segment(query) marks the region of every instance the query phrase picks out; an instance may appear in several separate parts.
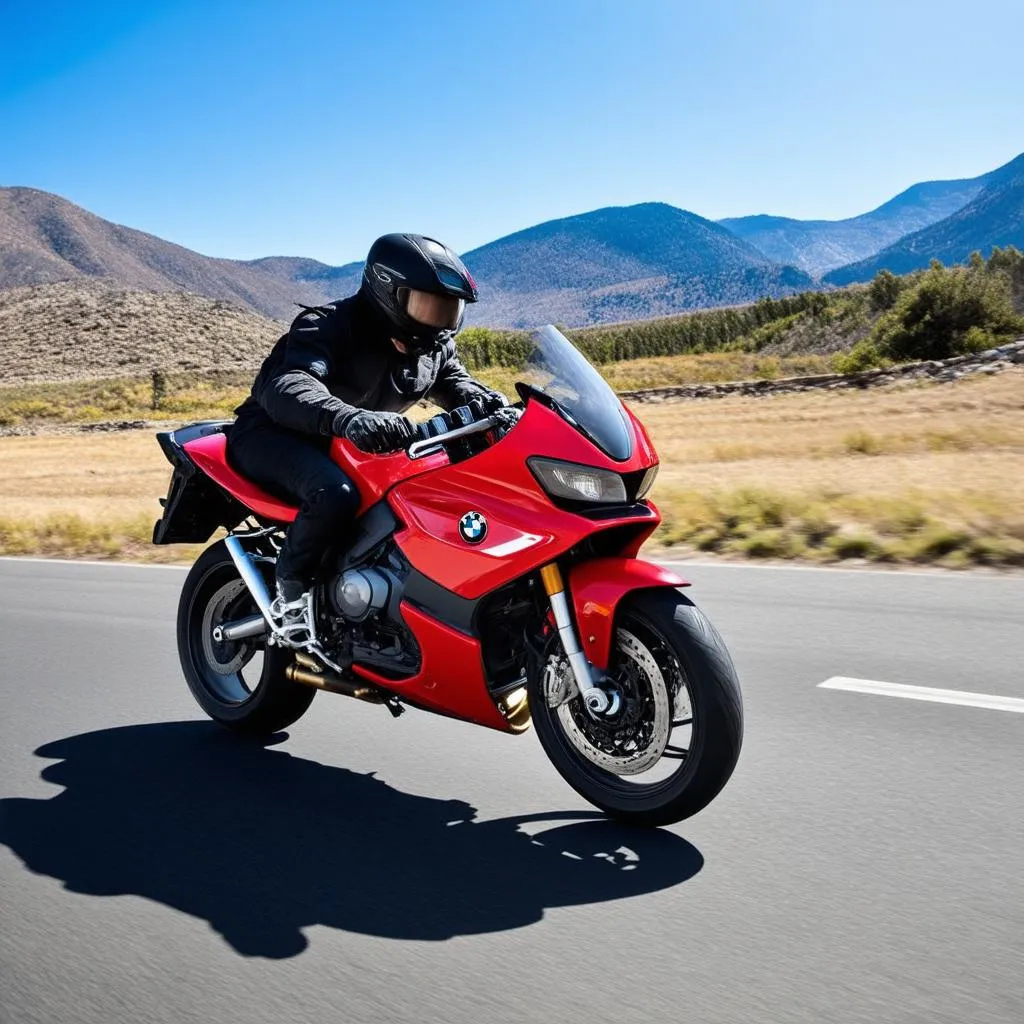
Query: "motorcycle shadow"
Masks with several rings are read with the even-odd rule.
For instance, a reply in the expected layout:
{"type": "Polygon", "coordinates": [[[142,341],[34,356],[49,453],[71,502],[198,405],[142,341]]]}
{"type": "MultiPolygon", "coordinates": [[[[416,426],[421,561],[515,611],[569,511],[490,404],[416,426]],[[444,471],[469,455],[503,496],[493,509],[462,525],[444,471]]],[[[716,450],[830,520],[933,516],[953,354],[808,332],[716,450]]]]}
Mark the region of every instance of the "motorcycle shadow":
{"type": "Polygon", "coordinates": [[[36,754],[60,761],[43,769],[42,778],[66,788],[50,799],[0,799],[0,839],[34,872],[60,879],[70,891],[101,896],[138,895],[207,921],[239,954],[279,959],[298,955],[308,944],[302,929],[317,924],[382,937],[431,940],[524,927],[540,920],[546,908],[601,902],[662,890],[694,876],[704,863],[696,847],[670,832],[627,829],[585,811],[476,822],[469,803],[405,794],[374,777],[304,759],[266,745],[240,741],[209,722],[177,722],[114,728],[70,737],[43,745],[36,754]],[[587,819],[537,832],[537,821],[587,819]]]}

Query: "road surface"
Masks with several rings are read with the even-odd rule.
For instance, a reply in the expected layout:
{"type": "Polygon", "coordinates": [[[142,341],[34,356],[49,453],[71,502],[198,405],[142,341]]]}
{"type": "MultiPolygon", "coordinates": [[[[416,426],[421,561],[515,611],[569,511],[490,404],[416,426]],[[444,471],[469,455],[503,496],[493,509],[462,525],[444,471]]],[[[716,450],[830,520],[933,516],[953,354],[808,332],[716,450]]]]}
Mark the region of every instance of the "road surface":
{"type": "Polygon", "coordinates": [[[695,598],[720,628],[735,657],[746,695],[746,739],[738,770],[720,797],[699,816],[662,832],[631,832],[599,820],[550,768],[532,734],[516,739],[413,711],[394,722],[383,709],[323,694],[285,740],[271,746],[243,745],[201,719],[176,666],[173,620],[182,573],[172,569],[0,560],[0,1023],[7,1024],[447,1022],[880,1022],[1020,1024],[1024,1017],[1024,718],[1011,710],[1024,695],[1024,578],[687,566],[695,598]],[[836,677],[1010,697],[1003,710],[819,688],[836,677]]]}

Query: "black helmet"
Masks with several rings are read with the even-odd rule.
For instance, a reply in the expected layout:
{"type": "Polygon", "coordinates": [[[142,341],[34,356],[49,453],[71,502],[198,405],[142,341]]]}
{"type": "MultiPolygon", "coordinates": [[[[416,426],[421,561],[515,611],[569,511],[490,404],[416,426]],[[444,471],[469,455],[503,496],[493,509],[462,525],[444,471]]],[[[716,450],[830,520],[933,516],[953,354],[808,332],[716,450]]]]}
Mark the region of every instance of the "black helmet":
{"type": "Polygon", "coordinates": [[[454,336],[461,327],[466,303],[477,301],[477,288],[474,279],[457,255],[445,245],[433,239],[414,234],[388,234],[377,239],[371,247],[364,267],[361,291],[389,322],[395,338],[417,353],[435,349],[454,336]]]}

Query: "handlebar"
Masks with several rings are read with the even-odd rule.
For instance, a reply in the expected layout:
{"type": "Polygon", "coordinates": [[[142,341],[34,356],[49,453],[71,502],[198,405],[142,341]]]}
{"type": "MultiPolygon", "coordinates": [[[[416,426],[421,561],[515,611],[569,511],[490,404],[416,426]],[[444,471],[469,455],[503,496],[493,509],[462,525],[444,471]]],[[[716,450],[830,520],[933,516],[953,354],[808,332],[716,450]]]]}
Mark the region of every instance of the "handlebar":
{"type": "Polygon", "coordinates": [[[469,425],[456,428],[423,440],[416,441],[406,450],[410,459],[416,459],[441,446],[450,441],[486,431],[497,425],[497,420],[493,417],[486,418],[469,425]]]}
{"type": "Polygon", "coordinates": [[[509,426],[519,418],[520,411],[510,407],[505,407],[496,413],[475,422],[413,442],[406,451],[409,459],[417,459],[453,441],[490,430],[498,426],[509,426]]]}

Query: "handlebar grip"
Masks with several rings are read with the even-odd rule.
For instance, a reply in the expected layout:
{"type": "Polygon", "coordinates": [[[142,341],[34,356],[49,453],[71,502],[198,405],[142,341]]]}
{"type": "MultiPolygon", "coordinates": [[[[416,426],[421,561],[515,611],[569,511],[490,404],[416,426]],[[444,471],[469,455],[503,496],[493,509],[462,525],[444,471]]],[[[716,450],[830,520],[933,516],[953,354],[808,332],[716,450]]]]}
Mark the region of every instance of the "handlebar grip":
{"type": "Polygon", "coordinates": [[[522,413],[514,407],[505,407],[490,415],[470,424],[443,431],[439,433],[434,433],[431,425],[442,417],[436,417],[425,424],[421,424],[421,431],[427,431],[421,439],[413,442],[407,449],[408,457],[415,459],[449,442],[487,431],[497,426],[508,428],[514,425],[522,413]]]}

